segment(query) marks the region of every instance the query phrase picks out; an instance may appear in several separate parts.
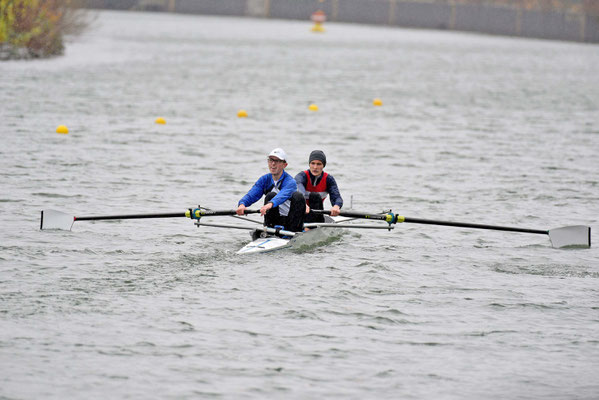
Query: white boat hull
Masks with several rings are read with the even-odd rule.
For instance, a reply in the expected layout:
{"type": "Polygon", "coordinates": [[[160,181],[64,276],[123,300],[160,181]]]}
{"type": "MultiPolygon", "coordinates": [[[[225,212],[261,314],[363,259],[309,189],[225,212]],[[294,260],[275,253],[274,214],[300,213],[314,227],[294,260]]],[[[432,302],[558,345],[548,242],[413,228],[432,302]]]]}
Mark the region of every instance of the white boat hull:
{"type": "MultiPolygon", "coordinates": [[[[286,248],[293,247],[309,246],[329,239],[338,229],[322,227],[305,232],[297,233],[291,238],[285,237],[281,237],[274,235],[265,235],[254,240],[246,245],[237,252],[239,254],[250,254],[270,252],[286,248]]],[[[348,220],[342,217],[338,219],[325,216],[325,223],[334,223],[348,220]]]]}
{"type": "Polygon", "coordinates": [[[292,246],[290,245],[291,239],[282,238],[274,236],[266,236],[268,237],[260,238],[256,239],[246,245],[236,253],[241,254],[263,253],[281,249],[292,246]]]}

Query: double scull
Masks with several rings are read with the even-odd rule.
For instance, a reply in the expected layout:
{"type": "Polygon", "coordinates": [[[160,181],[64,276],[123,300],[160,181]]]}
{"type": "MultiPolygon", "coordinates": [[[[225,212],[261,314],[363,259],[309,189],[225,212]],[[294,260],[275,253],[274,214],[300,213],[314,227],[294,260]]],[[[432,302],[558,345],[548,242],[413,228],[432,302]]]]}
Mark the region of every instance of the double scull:
{"type": "MultiPolygon", "coordinates": [[[[375,213],[351,211],[344,211],[334,217],[329,216],[330,211],[312,210],[315,214],[323,214],[324,222],[304,224],[305,231],[301,232],[290,232],[281,227],[263,227],[262,222],[238,216],[235,210],[213,210],[197,206],[182,212],[146,214],[136,214],[97,216],[86,216],[78,217],[54,210],[43,210],[41,214],[40,229],[45,230],[55,229],[70,230],[76,221],[88,221],[130,219],[163,218],[175,218],[180,217],[191,218],[198,227],[203,226],[247,230],[251,231],[252,241],[239,250],[238,254],[247,254],[268,252],[291,247],[314,244],[325,241],[332,236],[334,231],[340,228],[361,229],[382,229],[393,230],[398,223],[411,223],[477,229],[482,229],[548,235],[553,247],[559,248],[568,247],[576,247],[587,248],[591,246],[591,230],[590,226],[581,225],[569,226],[546,230],[492,225],[445,221],[407,217],[395,214],[390,211],[375,213]],[[218,224],[204,221],[203,218],[229,216],[254,223],[254,226],[240,225],[218,224]],[[355,220],[371,220],[376,224],[349,223],[355,220]]],[[[245,215],[259,213],[259,210],[245,210],[245,215]]]]}

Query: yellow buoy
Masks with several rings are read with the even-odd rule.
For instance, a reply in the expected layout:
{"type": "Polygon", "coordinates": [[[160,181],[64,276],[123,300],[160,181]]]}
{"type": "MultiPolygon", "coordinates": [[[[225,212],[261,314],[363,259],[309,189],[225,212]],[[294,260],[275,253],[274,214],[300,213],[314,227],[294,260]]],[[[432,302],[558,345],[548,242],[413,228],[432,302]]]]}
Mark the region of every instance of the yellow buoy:
{"type": "Polygon", "coordinates": [[[312,32],[321,33],[325,32],[325,30],[321,23],[316,23],[312,26],[311,30],[312,32]]]}
{"type": "Polygon", "coordinates": [[[56,129],[56,133],[63,134],[68,134],[68,128],[64,125],[59,125],[56,129]]]}
{"type": "Polygon", "coordinates": [[[237,112],[237,116],[240,118],[247,118],[248,116],[248,114],[246,110],[241,109],[237,112]]]}
{"type": "Polygon", "coordinates": [[[323,24],[327,19],[325,12],[323,10],[319,9],[312,13],[310,19],[314,22],[314,26],[311,28],[312,32],[324,32],[325,30],[323,26],[322,27],[323,24]]]}
{"type": "Polygon", "coordinates": [[[382,104],[383,104],[381,99],[379,98],[375,98],[373,101],[373,105],[376,106],[382,106],[382,104]]]}
{"type": "Polygon", "coordinates": [[[315,111],[313,112],[318,111],[318,106],[315,104],[310,104],[308,108],[310,109],[308,110],[315,111]]]}
{"type": "Polygon", "coordinates": [[[156,124],[166,124],[166,122],[164,118],[160,117],[158,117],[155,121],[156,124]]]}

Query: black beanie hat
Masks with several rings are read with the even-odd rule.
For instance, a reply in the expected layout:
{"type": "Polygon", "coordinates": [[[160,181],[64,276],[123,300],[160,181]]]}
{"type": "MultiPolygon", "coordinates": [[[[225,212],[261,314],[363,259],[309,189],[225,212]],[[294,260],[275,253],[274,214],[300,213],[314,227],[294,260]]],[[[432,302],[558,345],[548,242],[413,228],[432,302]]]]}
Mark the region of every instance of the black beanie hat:
{"type": "Polygon", "coordinates": [[[315,150],[311,152],[309,158],[309,162],[311,162],[314,160],[318,160],[322,162],[323,163],[323,167],[326,166],[326,157],[323,151],[319,150],[315,150]]]}

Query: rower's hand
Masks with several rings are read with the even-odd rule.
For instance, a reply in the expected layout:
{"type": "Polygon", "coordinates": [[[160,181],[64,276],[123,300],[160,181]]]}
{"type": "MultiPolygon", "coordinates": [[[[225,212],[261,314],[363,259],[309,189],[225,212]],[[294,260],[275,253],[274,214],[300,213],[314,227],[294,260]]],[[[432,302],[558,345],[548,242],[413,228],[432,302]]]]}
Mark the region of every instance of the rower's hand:
{"type": "Polygon", "coordinates": [[[306,207],[306,209],[305,214],[309,214],[310,212],[310,208],[307,204],[306,207]]]}
{"type": "Polygon", "coordinates": [[[260,212],[261,216],[264,216],[268,210],[269,210],[273,207],[273,203],[270,203],[270,202],[264,205],[264,206],[260,208],[260,212]]]}
{"type": "Polygon", "coordinates": [[[331,216],[338,216],[340,213],[340,207],[337,205],[336,205],[331,208],[330,213],[331,216]]]}
{"type": "Polygon", "coordinates": [[[244,215],[245,213],[246,206],[244,204],[240,204],[237,209],[236,212],[238,215],[244,215]]]}

